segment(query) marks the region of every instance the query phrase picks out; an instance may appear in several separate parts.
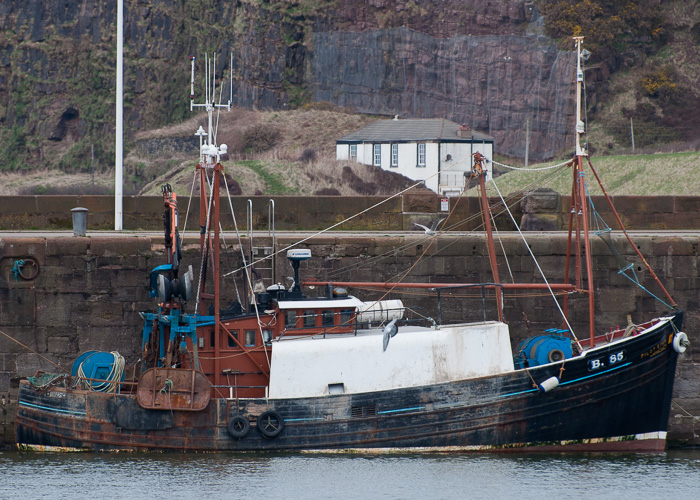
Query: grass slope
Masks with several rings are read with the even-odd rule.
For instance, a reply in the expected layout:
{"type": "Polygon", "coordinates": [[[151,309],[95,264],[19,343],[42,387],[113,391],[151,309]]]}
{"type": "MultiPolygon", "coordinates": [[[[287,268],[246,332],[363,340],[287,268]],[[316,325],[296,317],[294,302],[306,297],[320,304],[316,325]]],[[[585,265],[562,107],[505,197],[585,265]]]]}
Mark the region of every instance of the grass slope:
{"type": "MultiPolygon", "coordinates": [[[[604,186],[609,195],[640,195],[647,196],[670,195],[680,195],[695,196],[700,194],[700,151],[680,153],[608,156],[590,159],[604,186]]],[[[561,167],[556,169],[532,171],[511,170],[495,179],[496,184],[502,195],[544,187],[550,188],[562,194],[571,194],[571,167],[561,167]]],[[[603,194],[585,161],[587,176],[587,184],[591,195],[603,194]]],[[[558,162],[551,162],[547,164],[532,165],[528,168],[535,169],[554,165],[558,162]]],[[[487,191],[490,196],[498,195],[490,182],[487,186],[487,191]]],[[[473,188],[468,191],[468,195],[476,195],[476,190],[473,188]]]]}

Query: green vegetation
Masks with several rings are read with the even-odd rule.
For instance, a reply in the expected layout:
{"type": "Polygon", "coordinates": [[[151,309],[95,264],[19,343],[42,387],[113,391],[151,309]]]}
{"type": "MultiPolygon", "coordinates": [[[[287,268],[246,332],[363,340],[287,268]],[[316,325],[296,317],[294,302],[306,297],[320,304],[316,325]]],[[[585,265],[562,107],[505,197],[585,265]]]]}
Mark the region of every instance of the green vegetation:
{"type": "MultiPolygon", "coordinates": [[[[648,196],[671,195],[696,196],[700,191],[700,177],[697,173],[700,162],[700,152],[636,155],[607,156],[598,158],[590,158],[609,195],[644,195],[648,196]]],[[[537,172],[513,170],[496,178],[495,182],[502,195],[526,191],[539,187],[547,187],[567,196],[571,192],[572,172],[570,167],[563,166],[557,169],[541,170],[537,172]]],[[[587,186],[591,195],[603,194],[588,165],[584,160],[587,186]]],[[[487,193],[491,196],[497,196],[496,190],[487,182],[487,193]]],[[[529,166],[533,169],[558,163],[553,161],[547,164],[529,166]]],[[[472,188],[467,194],[476,196],[477,190],[472,188]]]]}
{"type": "Polygon", "coordinates": [[[618,2],[603,0],[536,0],[539,10],[545,15],[545,31],[554,38],[562,38],[574,36],[585,36],[587,45],[596,48],[608,48],[619,54],[631,47],[656,50],[669,36],[671,29],[669,22],[664,16],[657,0],[628,0],[624,2],[618,2]]]}
{"type": "Polygon", "coordinates": [[[246,161],[238,161],[237,164],[247,167],[256,173],[265,183],[267,185],[266,194],[282,194],[293,195],[298,193],[294,192],[290,192],[290,189],[279,174],[271,172],[269,168],[260,160],[250,160],[246,161]]]}

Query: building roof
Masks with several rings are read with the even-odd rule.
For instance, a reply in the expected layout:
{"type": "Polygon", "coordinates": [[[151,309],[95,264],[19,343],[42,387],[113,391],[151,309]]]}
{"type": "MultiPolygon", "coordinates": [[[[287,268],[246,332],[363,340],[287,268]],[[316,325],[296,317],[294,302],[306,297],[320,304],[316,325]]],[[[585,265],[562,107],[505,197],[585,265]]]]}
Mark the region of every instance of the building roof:
{"type": "Polygon", "coordinates": [[[483,133],[471,130],[467,128],[462,130],[461,134],[457,134],[461,126],[456,123],[445,119],[388,119],[375,122],[370,125],[338,139],[336,143],[388,142],[425,141],[458,142],[493,142],[493,137],[483,133]]]}

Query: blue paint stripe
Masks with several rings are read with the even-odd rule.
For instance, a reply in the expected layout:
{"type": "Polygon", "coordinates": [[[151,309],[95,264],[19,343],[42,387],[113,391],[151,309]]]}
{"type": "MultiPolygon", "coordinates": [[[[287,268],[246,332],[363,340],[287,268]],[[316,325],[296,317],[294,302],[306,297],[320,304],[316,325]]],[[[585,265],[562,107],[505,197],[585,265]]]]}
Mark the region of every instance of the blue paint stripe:
{"type": "Polygon", "coordinates": [[[86,416],[86,412],[75,411],[71,410],[66,410],[50,407],[39,405],[29,403],[21,401],[20,400],[19,405],[38,409],[61,413],[71,414],[75,415],[86,416]]]}
{"type": "Polygon", "coordinates": [[[383,414],[394,413],[410,411],[423,410],[426,408],[422,406],[420,407],[415,407],[399,409],[380,411],[376,413],[378,414],[383,414]]]}
{"type": "Polygon", "coordinates": [[[632,364],[633,363],[630,362],[611,368],[605,371],[596,373],[585,377],[583,377],[569,381],[560,383],[560,385],[566,385],[584,380],[617,370],[632,364]]]}
{"type": "MultiPolygon", "coordinates": [[[[561,386],[570,384],[588,379],[607,373],[623,368],[632,364],[633,363],[630,362],[611,368],[607,370],[576,379],[560,383],[561,386]]],[[[500,398],[508,397],[523,394],[534,392],[538,392],[540,389],[530,389],[528,390],[511,393],[498,396],[500,398]]]]}
{"type": "Polygon", "coordinates": [[[527,390],[518,392],[510,393],[498,396],[500,398],[508,397],[517,395],[524,394],[528,393],[535,392],[539,391],[539,389],[531,389],[527,390]]]}
{"type": "Polygon", "coordinates": [[[310,418],[285,418],[284,421],[287,422],[292,422],[311,421],[320,421],[325,420],[325,418],[319,417],[314,417],[310,418]]]}

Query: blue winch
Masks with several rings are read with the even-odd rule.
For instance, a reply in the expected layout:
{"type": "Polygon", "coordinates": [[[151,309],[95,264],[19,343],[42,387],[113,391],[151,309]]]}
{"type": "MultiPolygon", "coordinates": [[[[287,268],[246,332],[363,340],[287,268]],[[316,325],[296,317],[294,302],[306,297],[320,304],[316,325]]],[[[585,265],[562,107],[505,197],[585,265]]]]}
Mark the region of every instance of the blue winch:
{"type": "Polygon", "coordinates": [[[550,334],[537,336],[524,340],[520,345],[520,352],[514,357],[515,365],[517,369],[542,365],[560,361],[571,358],[573,354],[570,337],[564,336],[569,330],[550,329],[545,331],[550,334]]]}
{"type": "Polygon", "coordinates": [[[71,375],[83,381],[83,387],[94,391],[109,392],[115,389],[114,384],[124,381],[124,360],[122,356],[115,352],[88,351],[82,354],[77,358],[72,367],[71,375]]]}

